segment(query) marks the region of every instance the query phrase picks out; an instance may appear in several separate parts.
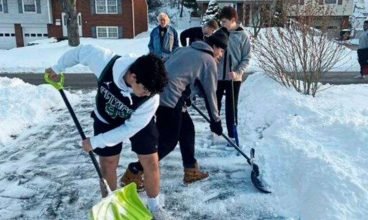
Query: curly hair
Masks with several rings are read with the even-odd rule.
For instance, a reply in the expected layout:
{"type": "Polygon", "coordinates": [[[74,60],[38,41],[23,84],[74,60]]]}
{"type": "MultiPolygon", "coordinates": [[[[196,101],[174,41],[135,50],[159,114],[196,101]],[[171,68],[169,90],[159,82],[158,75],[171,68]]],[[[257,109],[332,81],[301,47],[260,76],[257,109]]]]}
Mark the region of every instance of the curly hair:
{"type": "Polygon", "coordinates": [[[142,83],[145,88],[153,94],[156,94],[162,92],[164,87],[166,86],[168,82],[167,73],[164,64],[161,59],[156,56],[152,54],[147,54],[149,55],[144,55],[138,58],[129,68],[130,72],[135,74],[137,79],[136,83],[142,83]]]}

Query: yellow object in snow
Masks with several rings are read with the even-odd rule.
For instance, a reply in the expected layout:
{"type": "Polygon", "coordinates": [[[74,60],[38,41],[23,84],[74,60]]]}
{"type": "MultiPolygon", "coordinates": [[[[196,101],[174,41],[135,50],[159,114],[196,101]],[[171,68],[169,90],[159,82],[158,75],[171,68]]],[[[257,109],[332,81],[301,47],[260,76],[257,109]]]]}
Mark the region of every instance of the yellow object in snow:
{"type": "Polygon", "coordinates": [[[110,194],[100,202],[93,207],[90,213],[89,218],[91,220],[150,220],[153,218],[150,212],[139,197],[137,190],[136,183],[132,183],[128,185],[115,191],[110,194]]]}

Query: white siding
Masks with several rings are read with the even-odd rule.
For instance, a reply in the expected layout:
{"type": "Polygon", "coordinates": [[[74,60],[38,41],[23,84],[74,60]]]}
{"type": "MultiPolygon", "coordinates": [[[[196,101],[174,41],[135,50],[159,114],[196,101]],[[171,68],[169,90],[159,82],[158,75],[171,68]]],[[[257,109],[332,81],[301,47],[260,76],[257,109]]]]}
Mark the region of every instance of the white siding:
{"type": "Polygon", "coordinates": [[[16,40],[15,35],[14,26],[8,25],[10,26],[4,25],[0,25],[0,49],[10,49],[16,47],[16,40]]]}
{"type": "Polygon", "coordinates": [[[51,18],[50,20],[51,9],[50,5],[49,0],[41,0],[40,4],[41,6],[41,12],[40,14],[36,13],[20,13],[18,7],[18,0],[8,0],[8,13],[0,13],[0,24],[17,24],[15,23],[22,24],[46,24],[50,23],[51,18]]]}

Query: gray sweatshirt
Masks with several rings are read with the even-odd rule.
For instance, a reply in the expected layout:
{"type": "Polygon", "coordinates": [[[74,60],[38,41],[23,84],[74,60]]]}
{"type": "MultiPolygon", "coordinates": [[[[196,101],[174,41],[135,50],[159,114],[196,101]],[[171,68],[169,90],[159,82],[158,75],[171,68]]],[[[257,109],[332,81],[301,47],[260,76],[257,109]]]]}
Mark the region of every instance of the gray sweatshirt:
{"type": "Polygon", "coordinates": [[[174,51],[170,58],[164,63],[168,73],[169,82],[160,95],[160,106],[164,106],[174,108],[178,102],[187,86],[190,85],[192,91],[198,90],[203,91],[199,87],[203,88],[205,98],[208,103],[210,116],[214,120],[219,122],[220,118],[218,112],[216,95],[217,83],[217,69],[215,59],[211,54],[213,54],[213,49],[206,43],[202,41],[197,41],[192,43],[190,47],[180,48],[174,51]]]}
{"type": "Polygon", "coordinates": [[[233,71],[237,73],[236,81],[241,81],[243,75],[246,69],[249,64],[251,49],[250,41],[243,27],[240,26],[237,30],[229,32],[229,40],[227,49],[226,53],[227,57],[222,58],[218,66],[218,80],[230,80],[227,73],[233,71]],[[226,66],[225,77],[224,75],[224,59],[226,59],[226,66]],[[232,66],[230,71],[230,63],[229,59],[231,58],[231,62],[232,66]]]}

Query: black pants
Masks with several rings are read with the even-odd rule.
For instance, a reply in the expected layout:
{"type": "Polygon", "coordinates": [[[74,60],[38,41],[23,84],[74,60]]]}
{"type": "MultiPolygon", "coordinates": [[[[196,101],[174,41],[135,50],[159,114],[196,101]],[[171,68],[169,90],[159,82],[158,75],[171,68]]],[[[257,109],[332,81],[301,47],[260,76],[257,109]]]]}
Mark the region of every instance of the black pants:
{"type": "Polygon", "coordinates": [[[224,95],[225,93],[225,113],[228,135],[230,138],[234,138],[234,126],[235,122],[237,123],[238,116],[238,112],[237,108],[239,92],[241,84],[241,81],[240,81],[219,80],[218,82],[216,94],[217,95],[218,109],[220,113],[221,107],[221,102],[224,95]]]}
{"type": "Polygon", "coordinates": [[[180,108],[173,109],[173,108],[164,107],[160,106],[157,111],[156,116],[156,122],[159,133],[159,137],[158,154],[160,160],[167,156],[170,152],[174,150],[179,141],[179,144],[183,162],[183,166],[186,168],[194,168],[194,164],[197,162],[194,156],[195,152],[195,131],[193,122],[188,112],[182,112],[180,108]]]}
{"type": "MultiPolygon", "coordinates": [[[[172,151],[174,150],[178,142],[179,142],[180,149],[184,168],[194,168],[196,163],[195,154],[195,131],[193,122],[188,112],[181,112],[182,104],[178,104],[177,108],[172,108],[160,106],[159,107],[156,113],[156,124],[158,129],[159,135],[159,139],[158,150],[159,160],[161,160],[166,156],[172,151]]],[[[129,164],[129,168],[131,171],[136,170],[143,170],[143,168],[139,162],[129,164]]]]}

